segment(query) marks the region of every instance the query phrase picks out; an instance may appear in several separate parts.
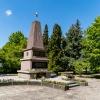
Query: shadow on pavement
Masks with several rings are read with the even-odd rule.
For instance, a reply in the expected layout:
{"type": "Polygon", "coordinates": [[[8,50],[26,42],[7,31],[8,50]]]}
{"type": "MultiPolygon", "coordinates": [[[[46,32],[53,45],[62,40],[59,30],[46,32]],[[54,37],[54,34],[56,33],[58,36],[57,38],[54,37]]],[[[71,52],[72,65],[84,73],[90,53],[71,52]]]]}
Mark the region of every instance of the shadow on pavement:
{"type": "Polygon", "coordinates": [[[16,74],[0,74],[0,77],[7,76],[19,76],[16,74]]]}
{"type": "Polygon", "coordinates": [[[55,74],[51,74],[51,78],[55,78],[59,76],[55,74]]]}

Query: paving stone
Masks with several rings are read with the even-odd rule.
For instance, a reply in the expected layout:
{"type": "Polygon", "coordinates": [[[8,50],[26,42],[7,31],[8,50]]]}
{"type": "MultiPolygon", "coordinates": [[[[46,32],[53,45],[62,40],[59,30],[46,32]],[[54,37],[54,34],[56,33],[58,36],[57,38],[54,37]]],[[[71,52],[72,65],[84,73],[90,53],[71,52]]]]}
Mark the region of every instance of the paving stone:
{"type": "Polygon", "coordinates": [[[0,100],[100,100],[100,80],[98,79],[88,79],[88,78],[84,80],[88,81],[89,85],[90,86],[84,86],[74,87],[67,91],[64,91],[60,90],[47,87],[43,86],[38,86],[34,85],[36,86],[30,85],[20,85],[16,86],[18,85],[12,86],[1,86],[0,89],[0,100]]]}

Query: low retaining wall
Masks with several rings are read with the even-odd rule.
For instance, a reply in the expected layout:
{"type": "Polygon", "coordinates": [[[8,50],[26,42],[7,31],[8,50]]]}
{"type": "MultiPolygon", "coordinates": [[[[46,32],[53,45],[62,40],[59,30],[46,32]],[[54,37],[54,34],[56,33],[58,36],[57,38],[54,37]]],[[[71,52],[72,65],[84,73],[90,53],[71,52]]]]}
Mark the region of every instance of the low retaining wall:
{"type": "Polygon", "coordinates": [[[69,86],[64,86],[56,84],[49,83],[45,82],[43,82],[42,85],[45,86],[51,87],[56,89],[65,90],[63,91],[69,90],[69,86]]]}
{"type": "Polygon", "coordinates": [[[88,86],[88,82],[75,82],[81,86],[88,86]]]}
{"type": "Polygon", "coordinates": [[[44,86],[50,87],[55,89],[59,89],[64,91],[69,90],[69,86],[64,86],[50,83],[44,82],[37,82],[27,81],[23,82],[13,81],[11,82],[1,82],[0,85],[1,86],[16,85],[31,85],[44,86]]]}

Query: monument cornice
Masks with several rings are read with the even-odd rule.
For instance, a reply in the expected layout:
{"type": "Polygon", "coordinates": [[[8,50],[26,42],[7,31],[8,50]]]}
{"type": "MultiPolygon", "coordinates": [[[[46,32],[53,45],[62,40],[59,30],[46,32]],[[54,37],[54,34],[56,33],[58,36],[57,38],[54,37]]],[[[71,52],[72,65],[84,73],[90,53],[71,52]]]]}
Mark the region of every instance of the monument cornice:
{"type": "Polygon", "coordinates": [[[22,51],[34,50],[39,51],[44,51],[44,52],[48,51],[42,48],[39,48],[34,47],[30,48],[27,48],[22,51]]]}
{"type": "Polygon", "coordinates": [[[38,61],[43,61],[48,62],[50,60],[44,57],[41,58],[37,57],[32,57],[32,58],[20,59],[21,61],[25,61],[29,60],[33,61],[31,60],[38,61]]]}

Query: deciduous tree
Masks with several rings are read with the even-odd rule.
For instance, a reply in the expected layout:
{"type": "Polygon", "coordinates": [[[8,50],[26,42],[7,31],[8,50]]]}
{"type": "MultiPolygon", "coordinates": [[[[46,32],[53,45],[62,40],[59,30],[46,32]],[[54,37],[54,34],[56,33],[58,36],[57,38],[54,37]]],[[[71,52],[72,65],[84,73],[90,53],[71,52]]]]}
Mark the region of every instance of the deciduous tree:
{"type": "Polygon", "coordinates": [[[27,38],[22,34],[24,33],[22,33],[18,31],[19,32],[12,33],[10,37],[9,36],[9,41],[4,45],[0,51],[0,59],[2,60],[3,64],[3,69],[2,67],[3,72],[17,72],[17,71],[20,67],[20,60],[23,56],[23,49],[26,48],[27,40],[27,38]]]}
{"type": "Polygon", "coordinates": [[[94,71],[97,71],[97,69],[100,69],[100,16],[98,17],[94,20],[94,21],[91,26],[90,26],[85,30],[85,34],[83,42],[84,49],[84,53],[86,56],[85,55],[86,58],[90,63],[92,69],[94,69],[94,71]]]}

